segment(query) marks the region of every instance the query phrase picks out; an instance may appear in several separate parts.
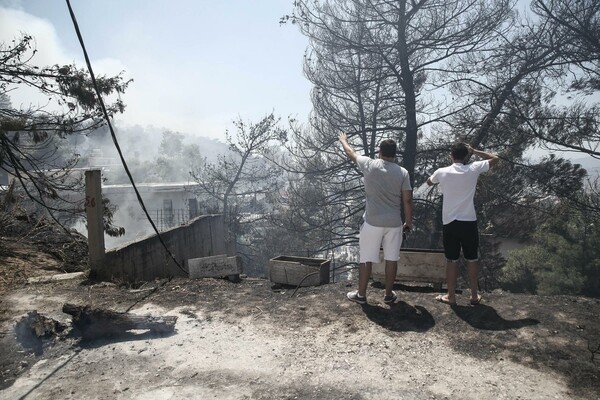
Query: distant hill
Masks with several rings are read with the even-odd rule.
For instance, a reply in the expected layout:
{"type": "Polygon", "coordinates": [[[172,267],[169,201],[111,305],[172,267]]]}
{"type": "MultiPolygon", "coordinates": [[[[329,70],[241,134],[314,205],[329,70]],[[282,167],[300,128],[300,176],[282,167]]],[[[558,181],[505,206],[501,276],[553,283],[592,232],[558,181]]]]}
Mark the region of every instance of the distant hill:
{"type": "MultiPolygon", "coordinates": [[[[157,158],[161,141],[163,137],[163,132],[168,131],[168,128],[157,128],[152,126],[144,127],[137,125],[136,126],[116,127],[116,133],[119,144],[128,162],[131,158],[138,158],[144,161],[151,161],[157,158]]],[[[79,153],[83,155],[88,155],[93,152],[104,157],[118,158],[117,153],[108,130],[104,129],[95,132],[87,136],[83,142],[77,144],[79,153]]],[[[182,132],[177,132],[183,134],[183,145],[195,144],[199,146],[200,150],[200,156],[205,157],[210,161],[215,161],[218,155],[223,154],[228,152],[228,147],[226,143],[217,139],[209,138],[199,135],[182,132]]]]}

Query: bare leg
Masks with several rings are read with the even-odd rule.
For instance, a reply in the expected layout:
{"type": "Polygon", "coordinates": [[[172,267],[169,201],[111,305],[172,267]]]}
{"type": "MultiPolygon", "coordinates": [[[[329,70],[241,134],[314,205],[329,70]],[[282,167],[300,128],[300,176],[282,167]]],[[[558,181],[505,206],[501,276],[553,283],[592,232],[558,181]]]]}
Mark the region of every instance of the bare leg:
{"type": "Polygon", "coordinates": [[[392,296],[393,287],[397,272],[398,262],[394,261],[385,260],[385,272],[386,276],[385,291],[385,296],[392,296]]]}
{"type": "Polygon", "coordinates": [[[449,303],[455,303],[456,301],[455,293],[457,284],[458,272],[458,262],[453,262],[447,261],[447,267],[446,272],[448,292],[447,296],[449,303]]]}
{"type": "Polygon", "coordinates": [[[467,261],[467,268],[470,290],[471,288],[471,301],[478,301],[478,261],[467,261]]]}
{"type": "Polygon", "coordinates": [[[362,297],[366,296],[366,292],[368,284],[369,279],[371,275],[372,267],[372,262],[368,262],[366,263],[361,263],[359,267],[359,280],[358,295],[362,297]]]}

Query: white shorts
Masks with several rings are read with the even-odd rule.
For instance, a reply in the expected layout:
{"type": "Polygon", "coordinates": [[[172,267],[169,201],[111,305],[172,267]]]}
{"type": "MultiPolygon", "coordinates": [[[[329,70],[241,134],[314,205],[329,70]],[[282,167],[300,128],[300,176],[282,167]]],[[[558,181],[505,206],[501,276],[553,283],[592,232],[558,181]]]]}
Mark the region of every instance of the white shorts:
{"type": "Polygon", "coordinates": [[[377,263],[381,262],[380,257],[380,248],[383,246],[384,260],[393,261],[398,261],[403,236],[402,227],[376,227],[364,222],[360,230],[359,239],[360,263],[373,262],[377,263]]]}

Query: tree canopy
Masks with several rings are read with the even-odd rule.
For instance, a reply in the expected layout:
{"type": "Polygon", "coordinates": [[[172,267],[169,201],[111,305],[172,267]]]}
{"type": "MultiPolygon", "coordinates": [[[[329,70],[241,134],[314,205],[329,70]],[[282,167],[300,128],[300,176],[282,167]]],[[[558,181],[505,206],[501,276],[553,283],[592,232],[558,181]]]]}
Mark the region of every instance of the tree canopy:
{"type": "Polygon", "coordinates": [[[296,176],[300,174],[320,189],[320,197],[310,196],[321,212],[334,217],[321,219],[311,229],[315,232],[328,232],[332,248],[355,240],[364,200],[360,173],[344,158],[336,137],[340,129],[348,133],[352,144],[361,154],[375,156],[378,143],[387,137],[399,142],[398,162],[408,169],[415,189],[416,228],[411,241],[425,247],[441,246],[441,197],[436,190],[424,190],[420,187],[436,168],[447,165],[450,145],[457,141],[465,141],[476,147],[498,153],[502,161],[492,174],[482,178],[476,199],[479,219],[484,233],[530,240],[536,236],[536,227],[553,212],[552,201],[562,201],[579,211],[600,215],[597,203],[584,193],[598,193],[597,182],[586,182],[586,171],[555,151],[568,151],[587,157],[599,157],[600,134],[599,125],[600,111],[597,99],[600,65],[599,40],[599,2],[592,0],[533,0],[527,14],[520,14],[515,2],[500,0],[407,1],[296,1],[292,14],[282,17],[282,23],[293,23],[309,40],[304,66],[305,74],[312,84],[313,113],[307,126],[293,126],[288,147],[292,156],[284,166],[296,176]],[[545,156],[532,157],[531,152],[542,149],[545,156]]]}
{"type": "MultiPolygon", "coordinates": [[[[80,181],[70,173],[77,164],[79,156],[66,148],[69,136],[89,134],[105,124],[102,111],[99,107],[89,74],[75,65],[56,65],[41,67],[35,66],[34,59],[37,52],[34,39],[27,34],[8,43],[0,43],[0,168],[19,182],[29,198],[50,212],[72,210],[65,192],[81,189],[80,181]],[[46,103],[39,105],[34,102],[16,107],[10,103],[9,92],[25,87],[35,90],[46,103]]],[[[107,107],[109,116],[124,112],[125,105],[118,96],[124,92],[129,83],[120,74],[113,77],[98,77],[97,82],[102,95],[115,98],[107,107]]]]}

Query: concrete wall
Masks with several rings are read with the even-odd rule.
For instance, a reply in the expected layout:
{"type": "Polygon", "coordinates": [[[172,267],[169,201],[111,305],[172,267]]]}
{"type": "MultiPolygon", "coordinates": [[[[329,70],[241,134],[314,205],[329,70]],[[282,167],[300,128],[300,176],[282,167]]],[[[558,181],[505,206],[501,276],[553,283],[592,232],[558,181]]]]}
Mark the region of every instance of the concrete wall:
{"type": "MultiPolygon", "coordinates": [[[[173,276],[188,276],[180,270],[167,253],[156,235],[139,241],[107,252],[102,266],[91,272],[95,278],[108,280],[117,279],[128,281],[146,281],[173,276]]],[[[185,225],[161,232],[161,236],[171,252],[187,272],[187,259],[227,254],[225,242],[223,215],[206,215],[194,219],[185,225]]]]}

